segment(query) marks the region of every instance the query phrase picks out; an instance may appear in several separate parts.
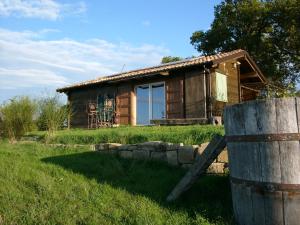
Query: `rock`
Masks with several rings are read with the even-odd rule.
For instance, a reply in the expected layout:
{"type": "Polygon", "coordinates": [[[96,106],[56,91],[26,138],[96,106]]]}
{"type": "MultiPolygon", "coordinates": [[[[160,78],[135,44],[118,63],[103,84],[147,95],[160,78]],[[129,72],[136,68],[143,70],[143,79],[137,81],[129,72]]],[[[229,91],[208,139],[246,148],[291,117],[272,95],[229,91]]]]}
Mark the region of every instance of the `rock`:
{"type": "Polygon", "coordinates": [[[133,151],[132,152],[133,155],[131,156],[136,159],[146,159],[150,158],[150,151],[140,150],[135,150],[133,151]]]}
{"type": "Polygon", "coordinates": [[[95,150],[98,151],[104,151],[108,150],[108,144],[106,143],[99,143],[101,144],[96,144],[95,146],[95,150]]]}
{"type": "Polygon", "coordinates": [[[168,143],[166,143],[165,147],[166,151],[171,151],[178,150],[179,146],[178,144],[168,143]]]}
{"type": "Polygon", "coordinates": [[[153,151],[160,151],[164,150],[165,146],[165,143],[161,141],[152,141],[150,142],[146,142],[139,145],[140,148],[143,149],[153,151]]]}
{"type": "Polygon", "coordinates": [[[207,143],[203,143],[197,148],[197,152],[195,152],[195,158],[197,161],[198,156],[199,158],[203,152],[207,146],[208,146],[209,142],[205,142],[207,143]]]}
{"type": "Polygon", "coordinates": [[[120,150],[127,151],[131,151],[139,149],[138,148],[138,146],[137,145],[125,144],[127,145],[122,145],[117,148],[120,150]]]}
{"type": "Polygon", "coordinates": [[[91,151],[95,151],[96,150],[96,146],[94,145],[90,145],[90,149],[91,151]]]}
{"type": "Polygon", "coordinates": [[[223,150],[219,155],[217,158],[217,162],[229,163],[228,162],[228,154],[227,150],[223,150]]]}
{"type": "Polygon", "coordinates": [[[169,164],[174,165],[178,165],[177,155],[177,151],[168,151],[166,152],[167,158],[168,165],[169,164]]]}
{"type": "Polygon", "coordinates": [[[119,143],[108,143],[108,149],[111,150],[115,150],[119,149],[120,145],[121,146],[123,145],[119,143]]]}
{"type": "Polygon", "coordinates": [[[125,151],[121,150],[123,151],[118,151],[119,156],[123,158],[132,158],[132,154],[133,156],[132,151],[125,151]]]}
{"type": "Polygon", "coordinates": [[[167,157],[166,152],[152,152],[151,155],[151,159],[153,159],[161,161],[167,161],[167,157]]]}
{"type": "Polygon", "coordinates": [[[192,146],[185,146],[181,147],[178,151],[178,162],[181,163],[193,163],[194,161],[194,150],[192,146]]]}
{"type": "Polygon", "coordinates": [[[224,168],[225,164],[223,163],[212,163],[207,170],[207,173],[216,174],[223,174],[224,172],[224,168]]]}

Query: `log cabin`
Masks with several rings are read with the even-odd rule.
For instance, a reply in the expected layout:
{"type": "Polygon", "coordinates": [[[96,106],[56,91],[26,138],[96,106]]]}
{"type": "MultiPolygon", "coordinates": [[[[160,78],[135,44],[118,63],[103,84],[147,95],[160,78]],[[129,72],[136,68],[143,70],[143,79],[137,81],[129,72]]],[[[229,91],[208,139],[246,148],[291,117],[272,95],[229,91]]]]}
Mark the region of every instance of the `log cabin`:
{"type": "Polygon", "coordinates": [[[68,101],[72,107],[72,115],[69,126],[75,128],[88,128],[87,104],[92,101],[97,102],[105,96],[109,96],[114,99],[115,109],[115,118],[114,123],[121,125],[143,125],[156,124],[165,125],[188,124],[203,124],[213,122],[219,122],[222,117],[223,110],[226,105],[238,103],[244,101],[255,99],[265,87],[268,82],[256,64],[246,51],[240,49],[229,52],[221,53],[214,55],[196,57],[179,61],[141,69],[124,72],[79,83],[57,89],[58,92],[65,93],[68,97],[68,101]]]}

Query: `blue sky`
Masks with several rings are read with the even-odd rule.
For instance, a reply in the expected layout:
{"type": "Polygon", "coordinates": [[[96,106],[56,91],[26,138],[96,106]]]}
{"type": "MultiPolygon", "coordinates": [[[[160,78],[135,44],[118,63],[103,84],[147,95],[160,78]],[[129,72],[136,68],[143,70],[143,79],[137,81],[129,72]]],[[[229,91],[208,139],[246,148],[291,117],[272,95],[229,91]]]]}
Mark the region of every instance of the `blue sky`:
{"type": "Polygon", "coordinates": [[[193,32],[200,29],[204,30],[208,29],[213,19],[214,5],[218,4],[221,0],[187,0],[183,1],[159,0],[146,1],[130,0],[126,1],[114,0],[61,1],[55,0],[0,0],[0,103],[17,95],[24,95],[39,96],[45,93],[49,94],[54,93],[56,88],[77,82],[119,72],[124,65],[124,70],[129,70],[159,64],[162,57],[168,55],[186,57],[198,54],[189,43],[189,38],[193,32]]]}

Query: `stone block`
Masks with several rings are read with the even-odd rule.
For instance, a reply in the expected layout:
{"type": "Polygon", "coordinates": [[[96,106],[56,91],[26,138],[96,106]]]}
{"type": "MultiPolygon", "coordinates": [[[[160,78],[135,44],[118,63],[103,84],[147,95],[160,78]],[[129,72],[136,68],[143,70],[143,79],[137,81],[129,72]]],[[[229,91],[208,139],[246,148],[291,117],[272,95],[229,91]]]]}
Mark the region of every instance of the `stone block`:
{"type": "Polygon", "coordinates": [[[160,151],[162,152],[151,152],[151,159],[162,161],[167,161],[167,157],[166,152],[160,151]]]}
{"type": "Polygon", "coordinates": [[[179,145],[177,144],[170,143],[166,143],[165,147],[166,151],[171,151],[178,150],[179,149],[179,145]]]}
{"type": "Polygon", "coordinates": [[[225,167],[225,164],[223,163],[212,163],[207,170],[207,173],[216,174],[222,174],[226,171],[224,171],[225,167]]]}
{"type": "Polygon", "coordinates": [[[118,149],[121,151],[125,151],[128,150],[128,146],[131,146],[127,144],[125,144],[121,145],[118,149]]]}
{"type": "Polygon", "coordinates": [[[136,159],[149,159],[150,157],[150,151],[140,150],[133,150],[132,153],[132,157],[136,159]]]}
{"type": "Polygon", "coordinates": [[[108,144],[108,149],[111,150],[115,150],[119,149],[120,145],[121,146],[123,145],[119,143],[108,143],[107,146],[108,144]]]}
{"type": "Polygon", "coordinates": [[[108,149],[108,144],[106,143],[99,143],[101,144],[96,144],[95,146],[95,150],[98,151],[107,151],[108,149]]]}
{"type": "Polygon", "coordinates": [[[203,152],[208,145],[210,143],[208,142],[204,143],[203,143],[198,147],[196,152],[195,153],[195,158],[197,161],[198,157],[200,157],[203,152]]]}
{"type": "Polygon", "coordinates": [[[123,151],[118,151],[119,156],[123,158],[132,158],[132,154],[133,156],[132,151],[125,151],[121,150],[123,151]]]}
{"type": "Polygon", "coordinates": [[[223,150],[219,155],[217,158],[217,162],[229,163],[228,162],[228,154],[227,150],[223,150]]]}
{"type": "Polygon", "coordinates": [[[194,150],[192,146],[182,146],[184,147],[180,147],[178,151],[178,162],[181,163],[193,163],[194,161],[194,150]]]}
{"type": "Polygon", "coordinates": [[[168,165],[169,164],[174,165],[178,165],[177,153],[176,149],[175,151],[168,151],[166,152],[167,158],[168,165]]]}
{"type": "Polygon", "coordinates": [[[139,149],[138,148],[138,146],[136,145],[125,144],[127,145],[122,145],[118,147],[119,150],[126,151],[131,151],[139,149]]]}
{"type": "Polygon", "coordinates": [[[162,151],[164,149],[166,144],[164,142],[160,141],[153,141],[149,142],[146,142],[139,145],[142,148],[140,149],[145,149],[153,151],[162,151]]]}

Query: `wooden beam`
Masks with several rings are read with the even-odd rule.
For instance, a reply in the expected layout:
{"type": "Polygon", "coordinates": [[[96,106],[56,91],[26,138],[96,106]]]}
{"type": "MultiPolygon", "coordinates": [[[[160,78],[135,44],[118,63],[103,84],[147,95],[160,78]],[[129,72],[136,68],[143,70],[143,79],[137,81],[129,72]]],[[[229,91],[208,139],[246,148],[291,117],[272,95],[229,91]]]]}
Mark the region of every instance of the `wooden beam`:
{"type": "Polygon", "coordinates": [[[172,191],[167,198],[167,201],[173,201],[177,199],[181,194],[187,190],[197,181],[199,177],[205,173],[207,169],[213,162],[226,146],[226,141],[224,136],[216,135],[215,135],[204,151],[201,155],[201,156],[196,159],[196,161],[189,171],[186,174],[175,187],[172,191]]]}
{"type": "Polygon", "coordinates": [[[243,85],[240,87],[246,89],[256,92],[260,92],[261,91],[253,88],[251,88],[243,85]]]}
{"type": "Polygon", "coordinates": [[[259,77],[256,71],[251,71],[253,72],[243,73],[241,75],[241,79],[255,78],[259,78],[259,77]]]}
{"type": "Polygon", "coordinates": [[[162,71],[164,72],[160,72],[159,74],[165,76],[169,76],[169,71],[162,71]]]}

